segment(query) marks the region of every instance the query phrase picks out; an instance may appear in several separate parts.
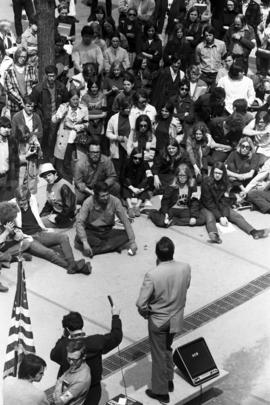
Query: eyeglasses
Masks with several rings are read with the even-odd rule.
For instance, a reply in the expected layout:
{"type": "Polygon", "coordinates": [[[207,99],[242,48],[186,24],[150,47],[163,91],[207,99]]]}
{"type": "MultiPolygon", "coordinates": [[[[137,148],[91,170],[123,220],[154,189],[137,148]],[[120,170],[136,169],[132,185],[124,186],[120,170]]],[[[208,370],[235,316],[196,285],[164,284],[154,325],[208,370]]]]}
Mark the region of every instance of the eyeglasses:
{"type": "Polygon", "coordinates": [[[145,124],[140,124],[140,127],[147,127],[149,125],[145,124]]]}
{"type": "Polygon", "coordinates": [[[128,16],[136,16],[138,14],[132,13],[128,13],[128,16]]]}
{"type": "Polygon", "coordinates": [[[242,150],[243,149],[249,150],[250,148],[250,146],[248,145],[241,144],[243,145],[240,146],[242,150]]]}
{"type": "Polygon", "coordinates": [[[189,91],[189,88],[184,87],[186,88],[183,87],[179,89],[182,91],[189,91]]]}
{"type": "Polygon", "coordinates": [[[100,154],[100,151],[89,151],[90,154],[100,154]]]}

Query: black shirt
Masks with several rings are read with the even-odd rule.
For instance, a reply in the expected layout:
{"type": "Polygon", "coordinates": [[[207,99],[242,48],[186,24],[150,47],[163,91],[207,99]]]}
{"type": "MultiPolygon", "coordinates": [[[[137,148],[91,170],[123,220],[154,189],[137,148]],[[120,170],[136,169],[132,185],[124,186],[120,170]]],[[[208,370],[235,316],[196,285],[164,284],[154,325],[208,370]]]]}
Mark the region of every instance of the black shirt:
{"type": "Polygon", "coordinates": [[[43,230],[42,229],[39,225],[32,211],[30,206],[29,205],[27,211],[21,210],[22,220],[22,231],[27,234],[30,235],[32,235],[43,230]]]}

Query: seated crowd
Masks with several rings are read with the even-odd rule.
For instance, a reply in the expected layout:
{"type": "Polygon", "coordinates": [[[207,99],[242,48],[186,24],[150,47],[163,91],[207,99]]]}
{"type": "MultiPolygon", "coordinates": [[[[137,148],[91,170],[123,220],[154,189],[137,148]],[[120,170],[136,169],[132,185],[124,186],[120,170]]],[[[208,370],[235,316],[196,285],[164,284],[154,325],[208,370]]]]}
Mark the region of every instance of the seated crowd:
{"type": "MultiPolygon", "coordinates": [[[[55,25],[56,65],[46,65],[44,79],[38,82],[37,23],[35,14],[29,16],[29,28],[21,36],[17,25],[17,44],[7,20],[0,24],[1,65],[0,170],[0,266],[7,267],[21,254],[27,261],[33,254],[67,269],[68,273],[91,274],[91,264],[83,259],[75,262],[68,236],[58,230],[75,226],[76,230],[74,244],[86,257],[127,248],[130,255],[135,255],[137,247],[131,223],[143,213],[158,227],[205,225],[211,242],[222,243],[216,223],[227,227],[229,220],[255,239],[268,236],[268,229],[255,229],[236,209],[248,206],[265,213],[270,213],[270,193],[268,189],[270,168],[270,79],[267,58],[270,9],[266,0],[257,9],[257,21],[249,10],[254,1],[242,2],[227,0],[222,14],[214,2],[202,1],[200,5],[191,1],[169,4],[165,11],[160,1],[141,0],[145,7],[138,7],[129,0],[125,8],[120,1],[118,27],[111,15],[111,7],[108,16],[102,5],[93,4],[87,25],[81,29],[81,39],[76,43],[76,20],[73,3],[62,1],[57,4],[55,25]],[[39,206],[38,183],[41,177],[47,182],[47,199],[44,207],[39,206]],[[250,53],[257,46],[256,60],[257,74],[252,71],[250,53]],[[154,210],[151,199],[160,194],[160,208],[154,210]],[[115,229],[116,217],[123,229],[115,229]],[[71,29],[64,34],[63,23],[71,29]]],[[[8,290],[1,284],[1,291],[8,290]]]]}
{"type": "MultiPolygon", "coordinates": [[[[112,0],[106,0],[106,8],[92,0],[90,14],[78,37],[76,33],[76,0],[55,0],[55,64],[47,64],[42,81],[38,77],[38,23],[31,0],[13,2],[16,36],[12,32],[10,22],[0,20],[0,268],[9,268],[12,262],[37,256],[66,269],[68,274],[91,275],[92,267],[89,259],[98,254],[127,250],[129,256],[134,256],[138,250],[132,224],[143,212],[154,226],[165,228],[172,226],[205,226],[211,243],[222,243],[219,229],[233,223],[255,240],[268,237],[269,228],[257,229],[239,213],[239,209],[250,208],[270,215],[270,0],[261,0],[260,4],[253,0],[118,0],[118,22],[112,16],[112,0]],[[19,3],[25,4],[29,27],[23,33],[19,3]],[[41,181],[46,182],[46,202],[42,208],[38,186],[41,181]],[[72,245],[86,257],[75,261],[72,245]],[[71,242],[64,229],[75,228],[75,237],[71,242]]],[[[61,366],[53,397],[54,404],[98,405],[101,395],[101,356],[119,344],[123,336],[119,312],[114,307],[111,334],[84,337],[82,316],[73,311],[63,319],[64,334],[51,352],[51,359],[61,366]],[[98,357],[86,357],[92,344],[98,357]]],[[[46,363],[39,356],[29,354],[20,364],[18,381],[6,380],[6,397],[9,405],[17,403],[16,390],[26,396],[26,403],[48,403],[44,395],[31,384],[41,379],[46,363]]],[[[0,293],[9,289],[0,282],[0,293]]]]}

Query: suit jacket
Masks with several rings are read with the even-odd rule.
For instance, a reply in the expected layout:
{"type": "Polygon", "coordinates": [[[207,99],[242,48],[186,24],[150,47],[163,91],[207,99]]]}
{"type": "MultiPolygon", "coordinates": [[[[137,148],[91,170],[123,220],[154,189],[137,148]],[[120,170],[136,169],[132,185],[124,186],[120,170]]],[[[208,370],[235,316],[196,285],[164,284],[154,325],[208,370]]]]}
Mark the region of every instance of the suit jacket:
{"type": "MultiPolygon", "coordinates": [[[[17,141],[18,141],[18,131],[19,129],[24,127],[26,124],[24,116],[23,111],[21,110],[14,115],[12,121],[12,131],[13,137],[14,135],[17,141]]],[[[35,134],[39,141],[42,139],[43,131],[41,119],[37,113],[33,113],[32,119],[33,121],[33,132],[35,132],[35,134]]]]}
{"type": "Polygon", "coordinates": [[[176,333],[181,331],[183,322],[187,291],[190,285],[191,277],[191,269],[189,264],[172,260],[172,261],[161,262],[156,268],[146,273],[140,292],[139,297],[136,304],[139,311],[142,315],[146,314],[153,323],[158,327],[160,327],[170,320],[170,333],[176,333]]]}

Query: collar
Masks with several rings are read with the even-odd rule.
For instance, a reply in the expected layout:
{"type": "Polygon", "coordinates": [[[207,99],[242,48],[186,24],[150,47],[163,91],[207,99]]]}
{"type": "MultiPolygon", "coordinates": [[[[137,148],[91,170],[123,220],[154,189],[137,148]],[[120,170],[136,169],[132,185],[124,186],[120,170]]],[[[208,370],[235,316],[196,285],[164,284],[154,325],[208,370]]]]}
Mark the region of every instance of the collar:
{"type": "Polygon", "coordinates": [[[86,333],[81,330],[77,330],[72,332],[71,333],[69,337],[71,339],[81,338],[86,336],[86,333]]]}
{"type": "Polygon", "coordinates": [[[216,47],[217,46],[216,42],[216,38],[214,38],[214,42],[211,44],[210,45],[205,42],[207,41],[204,41],[204,47],[209,48],[216,47]]]}

